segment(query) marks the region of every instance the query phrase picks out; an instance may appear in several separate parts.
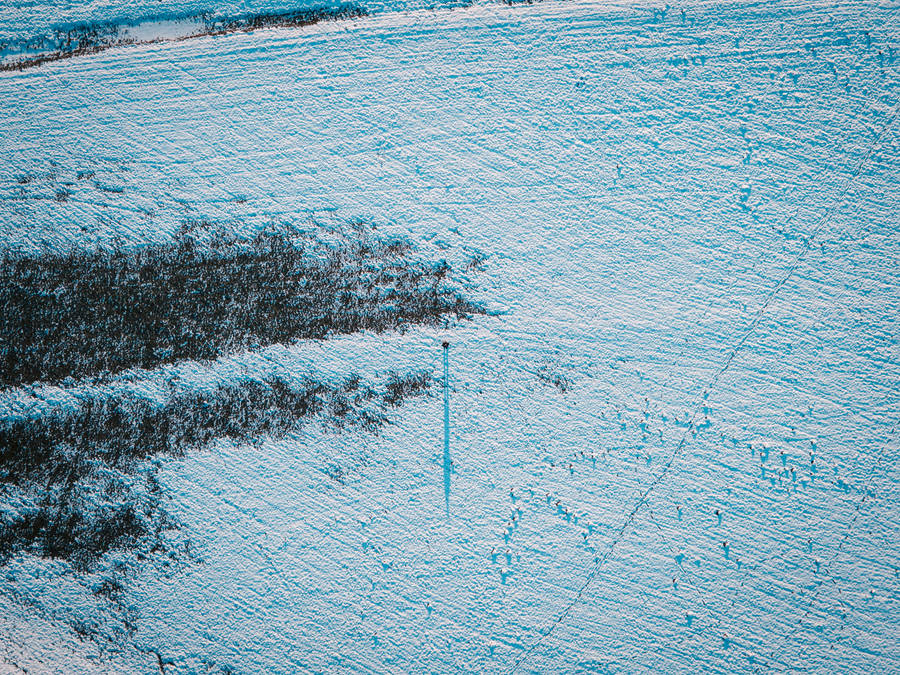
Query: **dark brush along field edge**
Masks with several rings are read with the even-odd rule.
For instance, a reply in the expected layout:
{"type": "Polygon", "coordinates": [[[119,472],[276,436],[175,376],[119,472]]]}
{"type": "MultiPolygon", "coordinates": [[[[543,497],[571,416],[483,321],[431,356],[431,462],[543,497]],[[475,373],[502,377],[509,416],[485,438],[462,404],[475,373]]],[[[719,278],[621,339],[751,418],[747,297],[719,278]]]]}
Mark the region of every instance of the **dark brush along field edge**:
{"type": "MultiPolygon", "coordinates": [[[[209,230],[209,223],[189,224],[171,242],[128,249],[77,250],[34,257],[8,251],[0,263],[0,383],[7,387],[37,382],[101,384],[112,374],[133,367],[151,368],[184,359],[211,359],[240,350],[361,331],[401,330],[414,324],[439,325],[485,312],[461,293],[446,262],[427,259],[408,241],[376,235],[373,225],[358,221],[313,234],[281,225],[248,239],[209,230]]],[[[193,559],[189,541],[166,509],[167,496],[158,476],[163,459],[224,439],[257,447],[263,439],[289,436],[315,417],[327,428],[377,432],[390,422],[389,412],[409,397],[426,394],[432,383],[431,372],[393,373],[375,387],[353,375],[335,384],[309,376],[290,380],[277,377],[219,385],[209,390],[186,390],[170,382],[165,404],[138,395],[86,387],[74,392],[76,404],[56,405],[39,414],[0,417],[0,566],[23,554],[65,562],[71,572],[100,579],[96,594],[118,610],[127,633],[135,630],[134,618],[120,602],[130,572],[148,563],[167,568],[193,559]]],[[[322,475],[338,483],[369,460],[361,456],[345,460],[323,460],[322,475]]],[[[482,258],[476,254],[464,267],[478,270],[482,258]]]]}
{"type": "MultiPolygon", "coordinates": [[[[107,551],[132,551],[139,559],[175,552],[169,537],[178,526],[164,510],[163,495],[157,477],[160,456],[182,456],[188,449],[204,447],[218,438],[255,444],[264,438],[280,438],[298,430],[313,417],[334,430],[359,429],[376,433],[389,421],[387,410],[400,406],[406,398],[427,394],[432,384],[431,372],[402,374],[391,373],[377,390],[354,375],[334,385],[309,377],[293,384],[277,377],[218,386],[211,391],[173,391],[163,406],[128,392],[105,397],[85,396],[74,406],[57,408],[42,416],[0,419],[0,565],[21,552],[69,561],[76,570],[90,570],[107,551]]],[[[348,467],[326,464],[321,472],[337,482],[343,482],[348,467]]]]}
{"type": "Polygon", "coordinates": [[[331,242],[278,229],[265,232],[248,241],[220,235],[204,243],[184,231],[171,242],[128,250],[79,250],[34,257],[6,253],[0,264],[0,388],[37,382],[58,383],[74,378],[102,377],[136,367],[148,369],[186,359],[207,360],[250,349],[364,331],[396,331],[416,324],[436,326],[485,312],[480,305],[465,298],[450,279],[451,267],[444,261],[423,260],[410,242],[377,236],[371,225],[360,222],[340,228],[331,242]]]}
{"type": "Polygon", "coordinates": [[[50,34],[19,41],[0,42],[0,52],[38,52],[33,55],[25,56],[0,64],[0,71],[14,71],[35,67],[45,63],[78,56],[98,53],[114,47],[135,44],[150,44],[268,28],[309,26],[320,22],[362,17],[369,15],[364,7],[349,3],[337,5],[311,7],[272,13],[250,14],[227,17],[216,17],[209,14],[185,15],[174,17],[154,17],[143,22],[169,20],[198,22],[199,26],[195,32],[176,38],[161,37],[138,41],[122,33],[123,29],[134,27],[140,23],[86,23],[56,28],[50,34]]]}

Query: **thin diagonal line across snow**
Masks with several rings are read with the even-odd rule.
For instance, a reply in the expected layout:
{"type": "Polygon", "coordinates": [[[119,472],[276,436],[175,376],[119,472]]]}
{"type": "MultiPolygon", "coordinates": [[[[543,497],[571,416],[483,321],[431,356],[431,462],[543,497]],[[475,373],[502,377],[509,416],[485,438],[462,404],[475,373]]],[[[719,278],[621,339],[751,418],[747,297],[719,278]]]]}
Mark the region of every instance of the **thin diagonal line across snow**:
{"type": "Polygon", "coordinates": [[[869,160],[872,154],[893,124],[900,110],[900,102],[894,108],[880,132],[870,145],[836,197],[811,232],[803,241],[803,246],[786,272],[770,292],[754,316],[749,326],[729,353],[724,362],[714,374],[696,403],[690,422],[675,449],[662,470],[644,491],[614,536],[603,555],[596,558],[594,566],[572,600],[566,606],[554,622],[525,651],[514,664],[509,672],[515,673],[536,648],[566,620],[596,577],[602,567],[633,523],[637,514],[650,495],[667,476],[672,466],[687,444],[690,434],[694,430],[704,402],[730,367],[739,352],[755,330],[766,311],[779,292],[791,278],[811,248],[814,240],[828,223],[836,210],[843,202],[851,186],[869,160]]]}

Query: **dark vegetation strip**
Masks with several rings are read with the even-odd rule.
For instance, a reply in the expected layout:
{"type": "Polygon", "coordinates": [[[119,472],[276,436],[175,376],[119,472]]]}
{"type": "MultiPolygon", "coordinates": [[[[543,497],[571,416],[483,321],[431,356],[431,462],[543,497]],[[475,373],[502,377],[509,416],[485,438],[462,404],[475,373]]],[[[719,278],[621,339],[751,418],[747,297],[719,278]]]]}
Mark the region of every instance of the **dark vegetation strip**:
{"type": "Polygon", "coordinates": [[[322,6],[281,12],[258,14],[247,14],[231,17],[216,17],[206,14],[179,17],[179,21],[195,21],[199,24],[197,30],[187,35],[175,38],[161,37],[138,41],[128,36],[127,29],[140,24],[131,25],[118,23],[87,23],[56,30],[50,35],[19,42],[0,43],[0,51],[20,50],[39,53],[0,64],[0,71],[19,71],[46,63],[72,57],[97,53],[113,47],[135,44],[151,44],[160,42],[173,41],[274,27],[301,27],[325,21],[337,20],[367,16],[369,11],[358,5],[345,3],[334,6],[322,6]]]}
{"type": "Polygon", "coordinates": [[[402,330],[414,324],[440,325],[454,318],[468,318],[485,310],[464,297],[450,279],[450,266],[444,261],[423,260],[410,242],[378,236],[371,225],[360,222],[343,227],[329,241],[281,229],[260,234],[248,241],[220,235],[201,241],[194,232],[184,232],[172,242],[130,250],[77,251],[33,257],[7,253],[0,264],[0,386],[14,386],[41,381],[55,383],[71,378],[97,377],[134,367],[151,368],[182,359],[211,359],[230,353],[275,344],[366,331],[402,330]]]}
{"type": "Polygon", "coordinates": [[[345,3],[337,6],[324,6],[281,12],[266,13],[220,18],[204,18],[205,30],[203,34],[218,35],[236,32],[245,32],[263,28],[280,27],[299,27],[316,24],[322,21],[364,17],[368,15],[368,11],[362,6],[349,3],[345,3]]]}
{"type": "MultiPolygon", "coordinates": [[[[43,416],[0,419],[0,565],[21,552],[68,561],[76,570],[88,571],[109,551],[131,551],[141,560],[152,556],[177,557],[173,536],[177,526],[164,509],[164,496],[157,477],[160,457],[183,455],[187,449],[204,447],[216,439],[250,442],[290,435],[314,417],[336,430],[354,428],[376,433],[389,421],[388,412],[408,398],[427,393],[433,381],[428,371],[400,375],[393,372],[377,389],[353,375],[334,385],[309,377],[296,384],[274,377],[265,380],[221,385],[209,391],[173,391],[163,406],[128,392],[101,398],[86,396],[74,407],[58,408],[43,416]]],[[[342,481],[345,470],[331,465],[322,467],[323,473],[342,481]]]]}

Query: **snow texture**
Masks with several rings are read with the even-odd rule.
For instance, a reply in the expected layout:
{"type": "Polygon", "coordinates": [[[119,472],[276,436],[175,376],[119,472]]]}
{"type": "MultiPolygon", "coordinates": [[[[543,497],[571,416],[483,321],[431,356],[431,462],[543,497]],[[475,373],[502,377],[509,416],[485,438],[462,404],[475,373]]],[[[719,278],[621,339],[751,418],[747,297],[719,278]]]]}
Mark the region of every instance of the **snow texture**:
{"type": "MultiPolygon", "coordinates": [[[[66,628],[88,608],[75,580],[54,574],[51,562],[19,558],[4,569],[1,672],[222,672],[789,672],[900,673],[900,439],[896,425],[900,411],[900,208],[900,4],[822,1],[641,3],[550,2],[371,14],[364,18],[118,49],[0,75],[0,219],[4,246],[25,250],[165,241],[188,218],[255,232],[274,220],[364,217],[453,259],[477,250],[487,254],[477,296],[492,312],[446,330],[424,328],[281,345],[174,368],[201,381],[270,368],[330,376],[428,370],[440,375],[443,340],[449,340],[452,472],[448,516],[444,509],[442,397],[432,396],[402,408],[396,423],[379,436],[304,432],[251,445],[229,441],[165,462],[159,477],[203,562],[168,576],[148,567],[126,592],[140,619],[132,642],[111,653],[66,628]],[[344,481],[330,480],[321,466],[341,460],[344,481]]],[[[25,15],[51,23],[124,13],[125,5],[85,1],[53,15],[40,3],[1,14],[6,32],[25,15]]],[[[170,372],[128,376],[163,381],[170,372]]],[[[28,387],[2,396],[28,397],[28,387]]]]}

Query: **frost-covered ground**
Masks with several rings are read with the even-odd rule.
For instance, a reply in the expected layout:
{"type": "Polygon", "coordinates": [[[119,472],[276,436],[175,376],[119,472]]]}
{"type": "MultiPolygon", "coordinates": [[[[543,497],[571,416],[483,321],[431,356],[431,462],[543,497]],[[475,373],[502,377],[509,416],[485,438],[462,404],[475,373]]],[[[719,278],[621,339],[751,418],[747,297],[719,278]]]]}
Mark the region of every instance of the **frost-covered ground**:
{"type": "Polygon", "coordinates": [[[338,672],[900,672],[900,475],[898,319],[900,315],[900,119],[900,4],[803,1],[669,6],[578,2],[390,13],[354,20],[113,50],[0,76],[0,212],[4,245],[27,249],[164,240],[184,221],[212,220],[250,232],[275,219],[366,217],[452,257],[476,249],[488,254],[478,296],[494,312],[448,330],[416,329],[403,334],[357,335],[236,355],[207,366],[179,366],[200,379],[267,367],[345,375],[440,367],[440,342],[450,340],[452,475],[449,518],[443,509],[441,397],[410,404],[381,436],[306,432],[255,447],[225,442],[165,464],[162,479],[203,562],[164,579],[150,568],[128,589],[128,603],[141,614],[133,647],[102,652],[67,629],[82,610],[77,582],[54,575],[52,564],[21,557],[6,567],[1,632],[7,671],[50,672],[203,672],[209,663],[247,673],[338,672]],[[334,460],[347,470],[341,483],[322,472],[334,460]]]}

